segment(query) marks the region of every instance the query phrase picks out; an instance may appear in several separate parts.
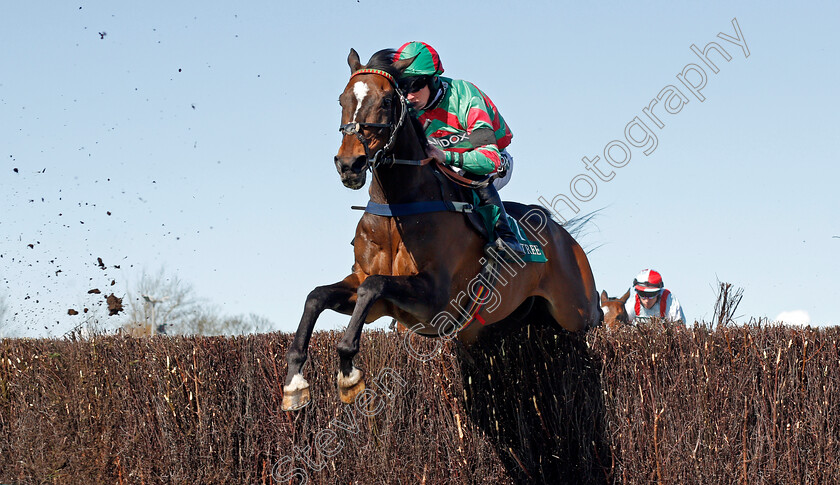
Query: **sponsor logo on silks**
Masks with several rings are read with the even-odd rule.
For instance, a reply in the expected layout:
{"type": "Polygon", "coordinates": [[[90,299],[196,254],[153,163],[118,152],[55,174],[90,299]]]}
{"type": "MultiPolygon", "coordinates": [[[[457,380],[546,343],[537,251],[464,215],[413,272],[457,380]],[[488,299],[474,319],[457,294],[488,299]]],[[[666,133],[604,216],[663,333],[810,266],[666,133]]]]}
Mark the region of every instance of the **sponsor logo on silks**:
{"type": "Polygon", "coordinates": [[[454,146],[468,139],[468,136],[466,132],[461,132],[441,137],[429,137],[428,141],[432,144],[437,146],[442,149],[446,149],[450,147],[454,146]]]}

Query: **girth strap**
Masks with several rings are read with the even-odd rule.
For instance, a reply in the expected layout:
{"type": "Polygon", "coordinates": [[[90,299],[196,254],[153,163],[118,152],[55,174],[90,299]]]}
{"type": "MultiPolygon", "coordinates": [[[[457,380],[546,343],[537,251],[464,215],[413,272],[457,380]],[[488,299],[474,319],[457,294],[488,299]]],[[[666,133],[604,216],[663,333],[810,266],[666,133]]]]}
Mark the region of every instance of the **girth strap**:
{"type": "Polygon", "coordinates": [[[404,216],[435,212],[452,212],[469,213],[473,212],[473,205],[465,202],[441,201],[428,201],[394,204],[380,204],[369,201],[366,207],[353,206],[352,209],[363,210],[368,213],[375,215],[392,217],[397,216],[404,216]]]}

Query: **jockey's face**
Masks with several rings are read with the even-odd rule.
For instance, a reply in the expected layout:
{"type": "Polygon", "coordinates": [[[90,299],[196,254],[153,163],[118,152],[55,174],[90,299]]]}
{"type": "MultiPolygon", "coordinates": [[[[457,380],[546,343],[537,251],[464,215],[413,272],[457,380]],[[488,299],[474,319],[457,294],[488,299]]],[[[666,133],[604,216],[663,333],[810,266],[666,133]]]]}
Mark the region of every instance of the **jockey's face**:
{"type": "Polygon", "coordinates": [[[641,293],[639,295],[641,303],[646,309],[652,309],[658,300],[659,294],[649,297],[641,293]]]}
{"type": "Polygon", "coordinates": [[[416,110],[420,110],[428,104],[430,95],[430,89],[428,84],[421,89],[415,92],[409,93],[406,96],[407,99],[412,105],[416,110]]]}

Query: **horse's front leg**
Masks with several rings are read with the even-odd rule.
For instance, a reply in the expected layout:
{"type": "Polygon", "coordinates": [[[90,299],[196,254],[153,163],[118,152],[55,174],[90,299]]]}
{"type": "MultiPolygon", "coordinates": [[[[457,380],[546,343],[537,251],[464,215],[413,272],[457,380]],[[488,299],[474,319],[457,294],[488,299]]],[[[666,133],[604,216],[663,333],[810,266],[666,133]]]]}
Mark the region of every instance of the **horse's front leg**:
{"type": "MultiPolygon", "coordinates": [[[[365,389],[362,371],[353,366],[353,360],[359,350],[359,342],[363,327],[369,312],[375,303],[381,300],[389,301],[401,309],[411,313],[422,321],[431,321],[436,308],[442,308],[447,296],[439,292],[429,276],[422,274],[408,276],[396,276],[374,275],[368,277],[357,289],[357,301],[350,321],[343,337],[337,345],[337,349],[340,359],[338,378],[338,385],[342,402],[351,403],[355,400],[356,395],[365,389]]],[[[437,285],[438,289],[443,285],[437,285]]]]}
{"type": "Polygon", "coordinates": [[[353,312],[355,298],[359,279],[354,275],[350,275],[342,281],[331,285],[317,287],[309,293],[305,304],[305,308],[294,339],[286,353],[286,359],[288,366],[283,393],[282,409],[286,411],[298,410],[310,402],[309,385],[303,376],[301,370],[307,359],[307,350],[317,318],[324,310],[329,309],[349,315],[353,312]]]}

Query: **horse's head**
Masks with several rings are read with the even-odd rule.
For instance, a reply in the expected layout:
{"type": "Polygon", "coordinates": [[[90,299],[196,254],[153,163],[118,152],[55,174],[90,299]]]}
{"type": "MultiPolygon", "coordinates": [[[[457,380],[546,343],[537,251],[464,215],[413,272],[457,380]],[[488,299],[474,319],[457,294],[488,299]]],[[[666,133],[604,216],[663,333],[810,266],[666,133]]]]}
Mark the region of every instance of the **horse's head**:
{"type": "Polygon", "coordinates": [[[396,87],[396,81],[403,70],[409,66],[414,58],[394,61],[395,51],[390,49],[382,50],[374,54],[366,65],[362,65],[355,50],[351,49],[348,59],[348,63],[351,69],[351,77],[339,99],[342,111],[340,132],[344,135],[338,153],[334,158],[335,164],[344,185],[352,189],[358,189],[364,186],[368,168],[377,164],[393,147],[396,135],[407,115],[407,105],[405,99],[396,87]]]}
{"type": "Polygon", "coordinates": [[[604,324],[609,329],[615,329],[621,326],[629,324],[629,317],[625,305],[630,295],[629,288],[626,293],[619,298],[610,298],[605,290],[601,292],[601,306],[604,313],[604,324]]]}

